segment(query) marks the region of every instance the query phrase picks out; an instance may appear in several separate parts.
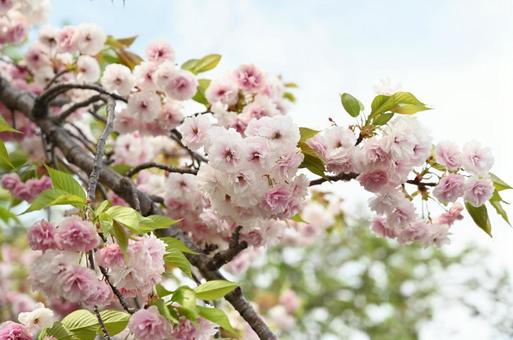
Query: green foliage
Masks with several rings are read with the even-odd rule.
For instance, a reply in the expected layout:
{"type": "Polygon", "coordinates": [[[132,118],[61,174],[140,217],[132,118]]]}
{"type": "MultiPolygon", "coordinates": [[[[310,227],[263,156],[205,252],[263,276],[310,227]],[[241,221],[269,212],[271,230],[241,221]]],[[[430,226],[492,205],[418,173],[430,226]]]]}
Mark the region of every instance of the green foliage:
{"type": "Polygon", "coordinates": [[[20,133],[20,132],[9,125],[1,115],[0,118],[0,132],[7,132],[20,133]]]}
{"type": "Polygon", "coordinates": [[[198,82],[198,86],[197,91],[193,98],[192,99],[197,102],[206,106],[207,107],[209,106],[209,102],[205,96],[205,92],[208,87],[209,87],[211,80],[207,79],[199,79],[198,82]]]}
{"type": "Polygon", "coordinates": [[[204,283],[194,289],[197,297],[204,300],[213,300],[221,298],[232,291],[237,287],[237,284],[224,280],[212,280],[204,283]]]}
{"type": "Polygon", "coordinates": [[[486,206],[484,205],[477,207],[472,206],[470,203],[465,203],[465,207],[475,223],[485,232],[490,236],[491,236],[491,226],[486,206]]]}
{"type": "Polygon", "coordinates": [[[200,73],[206,72],[216,67],[219,63],[221,59],[221,55],[217,54],[209,54],[200,59],[191,59],[182,64],[181,69],[187,70],[196,75],[200,73]]]}
{"type": "Polygon", "coordinates": [[[208,320],[218,325],[231,334],[231,335],[236,336],[238,335],[237,331],[233,327],[230,322],[225,312],[220,309],[216,308],[212,308],[200,306],[197,306],[197,308],[199,315],[208,320]]]}
{"type": "Polygon", "coordinates": [[[49,175],[52,181],[53,188],[59,189],[73,195],[80,197],[85,204],[86,200],[86,194],[81,185],[74,179],[72,175],[49,167],[46,167],[49,175]]]}
{"type": "MultiPolygon", "coordinates": [[[[281,246],[270,249],[266,254],[266,260],[259,266],[251,267],[241,280],[241,286],[250,299],[258,304],[261,313],[265,315],[267,309],[272,308],[277,302],[280,292],[286,289],[292,289],[302,301],[300,309],[296,313],[296,326],[291,330],[278,334],[280,339],[351,339],[352,330],[363,332],[371,339],[388,339],[417,340],[420,326],[431,319],[433,312],[432,299],[440,294],[442,287],[437,275],[466,259],[468,250],[451,256],[436,248],[424,248],[420,246],[400,246],[396,242],[373,236],[365,222],[351,225],[341,229],[334,228],[309,246],[297,248],[281,246]],[[380,308],[387,311],[382,318],[374,319],[372,308],[380,308]],[[402,288],[407,285],[412,289],[406,294],[402,288]],[[329,316],[325,318],[316,317],[323,314],[329,316]]],[[[473,249],[472,254],[478,255],[477,249],[473,249]]]]}
{"type": "Polygon", "coordinates": [[[76,195],[70,194],[63,190],[50,188],[42,192],[31,204],[22,214],[43,209],[47,207],[53,206],[64,205],[71,205],[78,208],[83,208],[86,204],[84,199],[76,195]]]}
{"type": "Polygon", "coordinates": [[[177,239],[172,237],[167,236],[165,237],[161,237],[160,239],[165,242],[167,246],[166,248],[168,249],[173,248],[178,250],[184,253],[196,254],[198,253],[192,250],[186,245],[181,241],[177,239]]]}
{"type": "Polygon", "coordinates": [[[357,117],[364,109],[364,107],[362,103],[357,99],[351,95],[347,93],[343,93],[340,95],[341,101],[341,102],[344,108],[349,115],[353,117],[357,117]]]}
{"type": "MultiPolygon", "coordinates": [[[[94,340],[97,334],[102,334],[97,318],[93,313],[83,309],[75,311],[68,315],[60,322],[55,323],[52,327],[46,329],[41,332],[44,335],[53,335],[59,340],[77,338],[81,340],[94,340]]],[[[124,312],[112,310],[105,310],[100,312],[101,317],[107,330],[111,336],[118,334],[126,328],[130,315],[124,312]]],[[[44,338],[40,335],[39,339],[44,338]]]]}
{"type": "Polygon", "coordinates": [[[192,274],[190,262],[187,259],[183,253],[183,252],[175,248],[171,248],[167,247],[167,252],[164,256],[164,260],[166,264],[171,265],[177,267],[183,271],[187,276],[192,277],[192,274]]]}
{"type": "Polygon", "coordinates": [[[196,307],[197,302],[195,293],[192,289],[186,286],[181,286],[172,294],[171,300],[181,305],[178,309],[180,313],[187,317],[190,320],[196,320],[198,313],[196,307]]]}

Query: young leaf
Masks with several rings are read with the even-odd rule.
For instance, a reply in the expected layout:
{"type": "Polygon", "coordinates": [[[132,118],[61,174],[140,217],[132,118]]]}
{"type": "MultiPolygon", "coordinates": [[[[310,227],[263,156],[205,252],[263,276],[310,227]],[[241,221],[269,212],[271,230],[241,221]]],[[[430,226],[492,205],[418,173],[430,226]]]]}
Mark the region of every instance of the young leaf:
{"type": "Polygon", "coordinates": [[[82,340],[91,340],[95,339],[97,327],[99,326],[96,316],[92,313],[86,310],[82,309],[73,312],[65,317],[61,322],[64,327],[76,337],[82,340]]]}
{"type": "Polygon", "coordinates": [[[64,205],[70,205],[81,208],[85,205],[83,198],[75,195],[70,194],[62,190],[58,189],[52,189],[50,188],[41,193],[31,204],[28,209],[20,214],[23,214],[34,211],[40,210],[49,206],[64,205]]]}
{"type": "Polygon", "coordinates": [[[309,139],[313,137],[319,133],[319,131],[317,130],[312,129],[304,127],[301,127],[299,128],[300,132],[300,142],[302,142],[304,143],[309,139]]]}
{"type": "Polygon", "coordinates": [[[17,130],[10,126],[1,115],[0,118],[0,132],[10,132],[19,133],[21,132],[17,130]]]}
{"type": "Polygon", "coordinates": [[[179,222],[168,217],[161,215],[152,215],[146,217],[140,216],[139,223],[139,230],[143,232],[149,232],[158,229],[165,229],[179,222]]]}
{"type": "Polygon", "coordinates": [[[342,104],[347,113],[353,117],[357,117],[364,108],[363,109],[363,104],[357,99],[351,95],[347,93],[342,93],[340,96],[342,104]]]}
{"type": "Polygon", "coordinates": [[[233,327],[224,311],[216,308],[212,308],[200,306],[196,306],[200,316],[218,325],[228,332],[232,335],[236,337],[238,336],[237,331],[233,327]]]}
{"type": "Polygon", "coordinates": [[[317,157],[312,156],[308,154],[304,154],[304,159],[302,163],[301,163],[299,167],[302,168],[306,168],[311,172],[319,176],[324,177],[325,177],[325,168],[323,162],[317,157]]]}
{"type": "Polygon", "coordinates": [[[501,202],[503,202],[502,198],[497,190],[495,190],[492,196],[489,201],[492,206],[493,206],[497,213],[498,214],[511,226],[507,213],[502,206],[501,202]]]}
{"type": "Polygon", "coordinates": [[[126,256],[127,252],[128,242],[128,236],[127,234],[121,225],[116,222],[112,223],[112,228],[113,234],[123,254],[126,256]]]}
{"type": "Polygon", "coordinates": [[[164,260],[166,264],[172,265],[177,267],[183,271],[187,276],[191,277],[192,275],[190,263],[181,251],[175,248],[169,248],[164,256],[164,260]]]}
{"type": "Polygon", "coordinates": [[[289,93],[288,91],[283,93],[283,98],[284,98],[291,102],[291,103],[295,103],[297,100],[294,94],[290,92],[289,93]]]}
{"type": "MultiPolygon", "coordinates": [[[[130,316],[128,313],[120,311],[112,310],[105,310],[100,312],[100,314],[110,336],[112,336],[117,334],[123,331],[126,327],[128,323],[130,316]]],[[[97,329],[97,333],[102,331],[99,329],[97,329]]]]}
{"type": "Polygon", "coordinates": [[[201,60],[197,59],[189,59],[181,65],[181,69],[187,70],[193,73],[194,73],[193,71],[196,66],[199,62],[201,60]]]}
{"type": "Polygon", "coordinates": [[[174,293],[171,300],[178,303],[183,307],[178,310],[183,314],[187,317],[187,318],[194,321],[197,317],[196,302],[196,298],[195,294],[193,290],[186,286],[180,286],[174,293]]]}
{"type": "Polygon", "coordinates": [[[386,124],[392,118],[394,114],[393,112],[389,112],[385,113],[382,113],[374,117],[373,121],[371,122],[375,125],[379,125],[378,126],[386,124]]]}
{"type": "Polygon", "coordinates": [[[154,304],[156,305],[158,309],[160,314],[164,316],[168,320],[173,323],[177,323],[179,322],[177,317],[172,313],[170,308],[168,307],[163,299],[158,299],[156,303],[154,304]]]}
{"type": "Polygon", "coordinates": [[[198,86],[197,91],[193,98],[192,99],[197,102],[206,106],[207,108],[209,105],[209,103],[205,96],[205,92],[208,87],[209,87],[211,80],[207,79],[199,79],[198,82],[198,86]]]}
{"type": "Polygon", "coordinates": [[[483,205],[479,207],[475,207],[468,203],[465,203],[465,206],[470,215],[476,224],[484,231],[490,236],[491,236],[491,225],[489,219],[487,210],[485,205],[483,205]]]}
{"type": "Polygon", "coordinates": [[[7,209],[1,206],[0,207],[0,219],[6,223],[7,223],[11,220],[13,220],[15,222],[20,224],[21,223],[17,216],[10,210],[7,209]]]}
{"type": "Polygon", "coordinates": [[[184,253],[196,254],[198,253],[192,250],[186,245],[181,241],[175,238],[167,236],[168,237],[164,237],[160,238],[161,240],[165,242],[167,246],[166,249],[172,249],[170,248],[176,249],[184,253]]]}
{"type": "Polygon", "coordinates": [[[235,289],[238,285],[232,282],[223,280],[212,280],[204,283],[194,289],[197,297],[204,300],[213,300],[218,299],[223,297],[227,294],[235,289]]]}
{"type": "Polygon", "coordinates": [[[43,329],[39,334],[37,339],[40,340],[53,336],[55,338],[59,340],[73,340],[73,335],[61,322],[57,321],[55,322],[54,322],[52,326],[43,329]]]}
{"type": "Polygon", "coordinates": [[[193,73],[197,74],[201,73],[206,72],[216,67],[219,63],[221,59],[221,55],[217,54],[210,54],[200,59],[197,63],[194,68],[194,72],[193,73]]]}
{"type": "Polygon", "coordinates": [[[81,185],[74,179],[72,175],[49,167],[46,168],[52,181],[54,188],[62,190],[68,193],[79,197],[83,199],[84,203],[86,202],[86,194],[81,185]]]}
{"type": "Polygon", "coordinates": [[[14,168],[14,166],[11,162],[9,156],[9,154],[5,146],[4,142],[0,139],[0,162],[6,165],[10,168],[14,168]]]}
{"type": "Polygon", "coordinates": [[[173,292],[168,290],[163,286],[160,283],[155,286],[155,290],[158,297],[164,297],[169,295],[173,293],[173,292]]]}
{"type": "Polygon", "coordinates": [[[511,186],[498,177],[492,173],[489,173],[491,179],[497,191],[500,191],[509,189],[513,189],[511,186]]]}
{"type": "Polygon", "coordinates": [[[136,232],[139,232],[139,215],[137,211],[132,208],[123,206],[112,206],[104,212],[109,215],[113,220],[131,229],[136,232]]]}

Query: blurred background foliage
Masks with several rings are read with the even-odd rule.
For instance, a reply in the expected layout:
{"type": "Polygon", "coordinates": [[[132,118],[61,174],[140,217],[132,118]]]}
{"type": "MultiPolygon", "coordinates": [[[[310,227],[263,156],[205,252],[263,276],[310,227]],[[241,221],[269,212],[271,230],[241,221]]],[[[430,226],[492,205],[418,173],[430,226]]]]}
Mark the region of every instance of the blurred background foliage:
{"type": "MultiPolygon", "coordinates": [[[[496,331],[498,338],[513,338],[513,323],[510,318],[513,306],[511,281],[507,272],[489,272],[482,260],[486,255],[485,251],[472,246],[449,253],[444,249],[413,246],[401,246],[394,242],[374,236],[368,227],[368,222],[362,219],[346,225],[339,215],[336,224],[309,246],[303,247],[277,246],[270,250],[251,267],[240,280],[245,291],[264,313],[277,303],[281,292],[291,288],[301,300],[301,306],[295,313],[295,325],[289,329],[282,329],[281,339],[419,339],[422,326],[432,320],[436,313],[447,306],[457,306],[465,309],[469,322],[474,318],[485,319],[496,331]]],[[[455,327],[466,327],[461,323],[455,327]]]]}

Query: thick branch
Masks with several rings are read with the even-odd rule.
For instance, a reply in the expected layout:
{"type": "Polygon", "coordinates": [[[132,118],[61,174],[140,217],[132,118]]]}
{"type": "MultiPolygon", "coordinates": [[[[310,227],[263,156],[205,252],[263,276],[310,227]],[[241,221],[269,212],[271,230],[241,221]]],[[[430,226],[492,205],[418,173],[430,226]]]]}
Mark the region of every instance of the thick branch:
{"type": "MultiPolygon", "coordinates": [[[[0,101],[11,109],[21,112],[35,122],[48,137],[52,144],[59,148],[68,161],[87,173],[91,172],[94,166],[94,159],[79,145],[72,139],[66,130],[46,117],[46,112],[36,112],[38,108],[34,108],[35,100],[32,95],[20,91],[11,86],[4,78],[0,77],[0,101]],[[41,113],[36,115],[33,113],[41,113]]],[[[110,188],[118,195],[133,206],[132,192],[135,192],[143,215],[158,214],[163,214],[162,210],[156,205],[148,195],[136,189],[133,183],[127,180],[122,181],[123,177],[109,167],[104,167],[99,174],[99,180],[106,186],[110,188]]],[[[239,288],[225,297],[248,323],[261,339],[276,339],[276,337],[247,300],[243,296],[239,288]]],[[[184,242],[188,246],[200,254],[188,254],[188,259],[201,273],[207,280],[220,279],[225,279],[217,270],[212,270],[207,266],[211,259],[200,253],[201,251],[183,232],[175,228],[169,228],[168,233],[184,242]]]]}

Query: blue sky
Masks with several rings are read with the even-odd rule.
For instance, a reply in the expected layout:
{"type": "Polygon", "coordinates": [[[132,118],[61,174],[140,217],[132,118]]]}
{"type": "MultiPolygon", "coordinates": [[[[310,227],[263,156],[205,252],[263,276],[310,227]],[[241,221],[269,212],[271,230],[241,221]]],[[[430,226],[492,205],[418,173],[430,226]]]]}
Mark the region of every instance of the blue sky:
{"type": "MultiPolygon", "coordinates": [[[[342,112],[338,96],[340,92],[349,92],[369,104],[374,94],[373,87],[380,78],[388,77],[436,109],[420,114],[420,118],[431,130],[435,140],[451,139],[461,144],[473,138],[493,148],[496,161],[494,171],[508,182],[513,184],[513,160],[511,156],[513,115],[511,101],[513,94],[513,2],[509,0],[433,0],[429,1],[395,0],[384,1],[228,0],[126,0],[124,6],[122,0],[54,0],[50,20],[52,24],[91,22],[99,23],[107,32],[119,37],[139,35],[135,48],[140,51],[153,39],[165,39],[173,45],[179,62],[210,53],[223,54],[223,61],[212,76],[226,72],[243,63],[254,63],[268,72],[282,74],[285,79],[300,84],[297,92],[298,102],[291,113],[300,126],[326,127],[330,116],[340,123],[350,123],[349,117],[342,112]]],[[[453,248],[474,241],[493,252],[489,260],[492,266],[506,265],[513,273],[513,229],[497,218],[492,218],[494,239],[488,238],[467,219],[453,228],[453,248]]],[[[343,196],[356,198],[352,208],[363,206],[367,196],[355,183],[336,186],[343,196]]],[[[468,330],[467,339],[487,339],[486,329],[477,326],[468,330]]],[[[505,199],[513,202],[513,194],[505,194],[505,199]]],[[[513,216],[513,209],[507,207],[509,214],[513,216]]]]}

